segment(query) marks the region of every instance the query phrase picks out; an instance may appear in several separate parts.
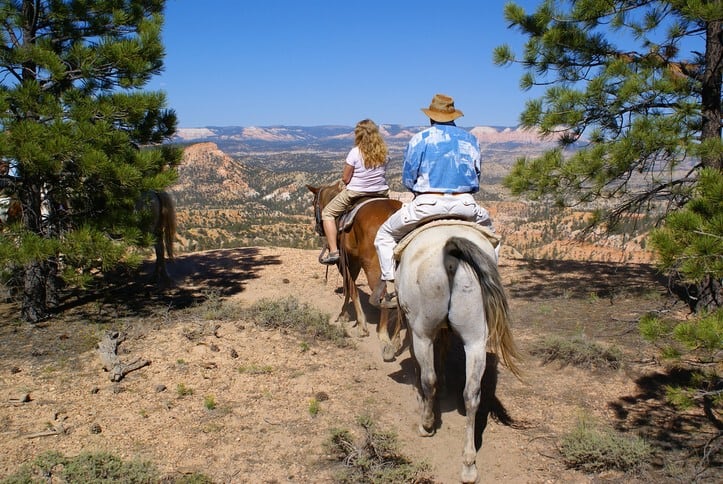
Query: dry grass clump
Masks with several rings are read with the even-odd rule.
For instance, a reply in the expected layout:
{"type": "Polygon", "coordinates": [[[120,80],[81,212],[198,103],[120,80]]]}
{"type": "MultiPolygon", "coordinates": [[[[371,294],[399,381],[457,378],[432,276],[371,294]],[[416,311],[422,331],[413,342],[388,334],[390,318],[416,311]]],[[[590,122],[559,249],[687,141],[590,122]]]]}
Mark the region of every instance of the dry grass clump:
{"type": "Polygon", "coordinates": [[[292,330],[307,338],[314,340],[323,340],[330,341],[339,347],[348,347],[350,343],[343,328],[330,324],[330,316],[304,303],[300,303],[295,297],[290,296],[282,299],[261,299],[243,312],[244,318],[250,320],[260,327],[270,329],[285,329],[292,330]]]}
{"type": "Polygon", "coordinates": [[[557,337],[549,337],[538,343],[532,350],[531,353],[542,358],[544,365],[556,361],[564,366],[569,365],[590,369],[619,369],[622,365],[622,351],[616,347],[610,347],[606,348],[598,344],[579,337],[568,339],[557,337]]]}
{"type": "Polygon", "coordinates": [[[325,443],[325,448],[332,458],[343,463],[344,467],[336,476],[335,482],[354,484],[359,483],[420,484],[432,484],[434,481],[430,475],[428,466],[423,463],[413,463],[399,453],[395,433],[378,430],[369,416],[362,416],[357,418],[357,423],[363,428],[363,435],[360,442],[355,442],[351,433],[344,429],[333,429],[332,434],[325,443]]]}
{"type": "Polygon", "coordinates": [[[647,464],[652,454],[652,447],[645,441],[637,436],[628,436],[609,429],[596,428],[585,419],[581,419],[575,429],[563,437],[559,449],[565,463],[568,467],[591,473],[609,470],[616,470],[626,472],[635,472],[647,464]]]}

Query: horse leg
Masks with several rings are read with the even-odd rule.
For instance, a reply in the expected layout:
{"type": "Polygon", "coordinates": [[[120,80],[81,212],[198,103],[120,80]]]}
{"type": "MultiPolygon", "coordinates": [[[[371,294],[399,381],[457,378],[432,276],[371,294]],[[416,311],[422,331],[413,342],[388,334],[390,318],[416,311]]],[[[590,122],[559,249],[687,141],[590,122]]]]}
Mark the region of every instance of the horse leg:
{"type": "Polygon", "coordinates": [[[166,270],[165,261],[165,250],[163,237],[162,233],[157,232],[155,235],[155,244],[154,244],[156,259],[155,263],[154,280],[156,282],[166,282],[169,278],[166,270]]]}
{"type": "Polygon", "coordinates": [[[477,451],[475,444],[475,423],[481,397],[481,383],[487,362],[486,352],[488,333],[488,329],[483,307],[479,299],[481,292],[477,278],[469,266],[465,264],[460,264],[454,277],[448,317],[450,326],[458,333],[464,343],[465,357],[465,371],[466,379],[463,393],[466,415],[465,435],[461,476],[462,482],[476,482],[478,473],[475,462],[477,451]]]}
{"type": "Polygon", "coordinates": [[[390,309],[382,308],[380,310],[380,318],[377,327],[377,334],[380,344],[383,361],[388,362],[394,361],[396,354],[397,348],[394,347],[392,342],[389,337],[388,331],[389,313],[390,309]]]}
{"type": "MultiPolygon", "coordinates": [[[[394,334],[390,338],[389,331],[390,310],[386,308],[380,308],[380,318],[377,325],[377,336],[379,340],[383,361],[390,362],[394,360],[401,345],[399,339],[399,329],[400,327],[398,314],[396,320],[397,325],[394,328],[394,334]]],[[[368,282],[371,292],[370,300],[374,298],[374,294],[380,290],[380,286],[385,285],[385,281],[381,280],[377,261],[375,261],[376,266],[365,270],[368,282]]]]}
{"type": "Polygon", "coordinates": [[[350,258],[345,276],[347,280],[345,284],[350,297],[353,304],[356,315],[356,323],[359,327],[359,335],[364,337],[369,335],[366,316],[363,310],[356,284],[356,280],[361,269],[359,262],[350,258]]]}
{"type": "Polygon", "coordinates": [[[486,365],[486,344],[475,343],[474,345],[465,345],[466,363],[466,379],[464,391],[464,397],[466,416],[465,436],[461,477],[462,482],[468,483],[477,482],[478,473],[475,462],[477,452],[474,435],[476,415],[479,407],[481,396],[481,381],[486,365]]]}
{"type": "Polygon", "coordinates": [[[420,436],[426,437],[434,435],[435,431],[435,425],[434,406],[436,394],[436,375],[434,365],[434,349],[433,340],[427,336],[414,333],[412,337],[412,350],[418,366],[419,374],[417,389],[421,405],[421,419],[418,431],[420,436]]]}
{"type": "Polygon", "coordinates": [[[366,316],[363,310],[356,285],[354,280],[349,280],[349,289],[350,295],[354,308],[356,315],[356,323],[359,327],[359,335],[365,337],[369,335],[366,316]]]}

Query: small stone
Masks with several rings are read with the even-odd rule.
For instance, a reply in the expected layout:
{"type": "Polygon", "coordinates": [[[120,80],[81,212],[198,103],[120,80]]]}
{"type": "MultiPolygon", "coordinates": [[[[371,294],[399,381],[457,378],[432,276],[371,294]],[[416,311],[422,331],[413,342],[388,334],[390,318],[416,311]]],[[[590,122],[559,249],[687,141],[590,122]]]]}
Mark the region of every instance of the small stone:
{"type": "Polygon", "coordinates": [[[11,374],[16,374],[21,372],[22,371],[19,367],[15,366],[13,367],[10,369],[11,374]]]}
{"type": "Polygon", "coordinates": [[[90,427],[90,429],[89,429],[92,434],[100,434],[102,431],[101,426],[97,423],[93,423],[90,427]]]}
{"type": "Polygon", "coordinates": [[[230,357],[233,358],[238,358],[239,355],[235,349],[231,348],[229,352],[230,357]]]}
{"type": "Polygon", "coordinates": [[[30,395],[27,393],[22,393],[9,399],[11,403],[26,403],[31,401],[30,395]]]}
{"type": "Polygon", "coordinates": [[[100,388],[96,386],[91,389],[91,394],[98,394],[100,392],[100,388]]]}
{"type": "Polygon", "coordinates": [[[155,387],[155,391],[158,393],[164,392],[167,388],[164,384],[157,384],[155,387]]]}

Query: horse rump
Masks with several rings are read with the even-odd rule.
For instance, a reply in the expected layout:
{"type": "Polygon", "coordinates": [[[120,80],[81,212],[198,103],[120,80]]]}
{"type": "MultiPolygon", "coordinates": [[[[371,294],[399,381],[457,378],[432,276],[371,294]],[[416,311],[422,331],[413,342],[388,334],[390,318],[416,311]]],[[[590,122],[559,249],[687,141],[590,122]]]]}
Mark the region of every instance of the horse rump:
{"type": "Polygon", "coordinates": [[[445,269],[451,282],[460,262],[464,262],[470,266],[476,274],[480,283],[485,314],[489,331],[489,345],[499,356],[504,364],[513,374],[519,378],[521,374],[515,360],[520,360],[521,355],[512,337],[510,326],[509,306],[507,298],[498,269],[496,260],[480,248],[475,242],[463,237],[452,236],[446,242],[443,249],[445,269]]]}

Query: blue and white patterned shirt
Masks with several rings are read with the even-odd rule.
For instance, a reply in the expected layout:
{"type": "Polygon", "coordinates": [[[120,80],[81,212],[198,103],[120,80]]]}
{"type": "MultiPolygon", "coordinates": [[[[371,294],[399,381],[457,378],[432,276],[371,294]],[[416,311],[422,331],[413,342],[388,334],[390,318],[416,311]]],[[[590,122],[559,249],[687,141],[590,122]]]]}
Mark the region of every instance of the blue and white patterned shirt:
{"type": "Polygon", "coordinates": [[[479,143],[475,136],[463,129],[452,125],[436,124],[416,134],[409,142],[405,155],[402,176],[403,185],[415,193],[435,192],[454,193],[474,193],[479,191],[479,180],[481,163],[479,143]]]}

